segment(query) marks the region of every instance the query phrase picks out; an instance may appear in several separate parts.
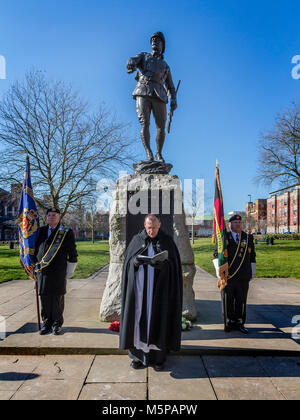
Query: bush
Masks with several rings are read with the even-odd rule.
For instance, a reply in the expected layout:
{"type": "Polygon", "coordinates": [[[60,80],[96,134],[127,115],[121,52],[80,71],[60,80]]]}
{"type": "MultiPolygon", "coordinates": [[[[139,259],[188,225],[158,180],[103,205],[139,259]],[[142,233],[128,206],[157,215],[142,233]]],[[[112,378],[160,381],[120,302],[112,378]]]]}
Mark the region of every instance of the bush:
{"type": "Polygon", "coordinates": [[[298,233],[285,233],[279,234],[281,233],[277,233],[275,234],[269,234],[263,235],[265,241],[266,240],[270,238],[271,238],[279,240],[300,240],[300,234],[298,233]]]}

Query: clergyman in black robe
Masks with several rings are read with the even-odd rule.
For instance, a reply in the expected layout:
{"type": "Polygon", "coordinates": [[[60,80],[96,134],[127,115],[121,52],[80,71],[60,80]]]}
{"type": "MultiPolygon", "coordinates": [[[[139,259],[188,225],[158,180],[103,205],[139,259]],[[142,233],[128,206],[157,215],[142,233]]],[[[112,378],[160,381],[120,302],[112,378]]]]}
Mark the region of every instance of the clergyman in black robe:
{"type": "Polygon", "coordinates": [[[162,370],[168,351],[179,351],[181,342],[182,294],[182,270],[179,252],[173,239],[160,229],[161,224],[157,216],[151,214],[146,216],[144,224],[144,230],[133,237],[126,251],[122,277],[122,302],[120,328],[120,349],[128,349],[130,358],[132,359],[131,366],[136,369],[153,364],[155,370],[162,370]],[[138,261],[136,257],[140,255],[152,256],[167,249],[168,259],[154,265],[144,264],[138,261]]]}

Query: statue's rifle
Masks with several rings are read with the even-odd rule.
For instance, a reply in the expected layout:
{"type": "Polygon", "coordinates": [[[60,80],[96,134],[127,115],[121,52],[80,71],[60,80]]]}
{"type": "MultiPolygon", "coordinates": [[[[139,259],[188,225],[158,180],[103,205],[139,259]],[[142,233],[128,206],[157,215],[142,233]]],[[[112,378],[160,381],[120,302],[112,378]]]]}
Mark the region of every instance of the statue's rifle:
{"type": "MultiPolygon", "coordinates": [[[[170,133],[170,128],[172,120],[174,110],[173,112],[172,108],[169,113],[169,118],[167,126],[167,132],[170,133]]],[[[177,86],[176,90],[175,92],[177,97],[177,93],[181,82],[181,80],[179,80],[177,86]]]]}

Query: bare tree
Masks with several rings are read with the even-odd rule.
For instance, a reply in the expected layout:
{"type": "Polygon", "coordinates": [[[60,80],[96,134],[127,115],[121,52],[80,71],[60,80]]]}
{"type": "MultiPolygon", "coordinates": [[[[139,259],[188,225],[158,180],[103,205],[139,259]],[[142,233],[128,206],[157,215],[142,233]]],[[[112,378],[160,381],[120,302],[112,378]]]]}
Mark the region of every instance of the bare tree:
{"type": "Polygon", "coordinates": [[[47,196],[53,206],[60,206],[63,214],[71,207],[92,194],[99,179],[106,176],[113,176],[121,166],[128,165],[132,160],[132,154],[129,148],[131,142],[127,137],[128,126],[118,122],[103,104],[96,112],[91,113],[88,106],[71,87],[65,85],[62,81],[55,82],[48,80],[42,71],[31,71],[25,75],[25,81],[21,83],[17,82],[12,85],[0,105],[0,137],[2,145],[1,156],[0,181],[13,182],[20,182],[23,177],[26,152],[30,156],[31,172],[35,195],[39,204],[43,207],[43,197],[47,196]]]}
{"type": "Polygon", "coordinates": [[[192,244],[194,244],[194,228],[196,220],[199,222],[203,223],[204,209],[203,195],[204,191],[204,184],[202,179],[197,179],[193,184],[191,190],[185,191],[184,199],[185,209],[186,216],[190,216],[191,220],[192,234],[192,244]]]}
{"type": "Polygon", "coordinates": [[[259,143],[259,165],[257,181],[269,185],[276,181],[284,185],[291,183],[300,182],[300,104],[293,103],[291,107],[277,116],[273,129],[262,136],[259,143]]]}

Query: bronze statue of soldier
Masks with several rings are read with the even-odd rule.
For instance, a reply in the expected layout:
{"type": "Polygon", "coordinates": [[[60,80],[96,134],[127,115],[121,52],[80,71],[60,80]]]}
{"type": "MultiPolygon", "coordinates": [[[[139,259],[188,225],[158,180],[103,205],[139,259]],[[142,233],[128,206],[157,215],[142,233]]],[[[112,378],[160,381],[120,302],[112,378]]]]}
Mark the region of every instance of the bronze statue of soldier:
{"type": "Polygon", "coordinates": [[[138,70],[135,78],[137,82],[136,86],[132,94],[136,102],[136,108],[138,117],[141,124],[141,137],[147,156],[147,161],[152,162],[154,159],[150,144],[150,116],[152,110],[157,130],[156,140],[157,150],[155,157],[158,162],[164,162],[162,155],[162,150],[165,139],[165,128],[167,116],[167,111],[166,106],[169,96],[170,100],[171,113],[177,108],[176,91],[173,83],[170,69],[167,63],[164,61],[165,41],[164,35],[160,32],[155,32],[150,39],[152,49],[151,53],[142,52],[134,57],[128,59],[126,66],[129,74],[138,70]]]}

